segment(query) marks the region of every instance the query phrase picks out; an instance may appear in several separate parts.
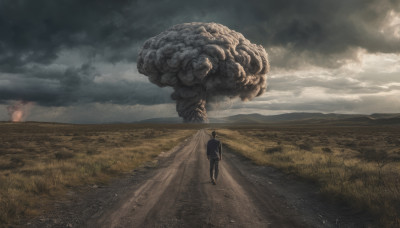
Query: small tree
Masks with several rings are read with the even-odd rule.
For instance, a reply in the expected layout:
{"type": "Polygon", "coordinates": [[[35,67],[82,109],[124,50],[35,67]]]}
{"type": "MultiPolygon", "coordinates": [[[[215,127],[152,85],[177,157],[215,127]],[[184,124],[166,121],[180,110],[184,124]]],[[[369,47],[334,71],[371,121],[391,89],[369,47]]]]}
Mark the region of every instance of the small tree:
{"type": "Polygon", "coordinates": [[[378,169],[378,173],[380,181],[382,177],[381,175],[383,167],[390,163],[392,161],[391,160],[387,151],[385,150],[378,150],[371,148],[366,148],[368,149],[363,149],[361,152],[363,157],[366,161],[373,162],[376,164],[379,170],[378,169]]]}

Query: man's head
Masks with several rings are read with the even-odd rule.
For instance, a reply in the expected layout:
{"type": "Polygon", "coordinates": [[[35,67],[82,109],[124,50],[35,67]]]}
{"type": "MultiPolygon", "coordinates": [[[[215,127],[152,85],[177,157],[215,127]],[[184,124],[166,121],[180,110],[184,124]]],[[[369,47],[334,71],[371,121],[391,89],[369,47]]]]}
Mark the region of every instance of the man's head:
{"type": "Polygon", "coordinates": [[[212,135],[215,139],[216,136],[216,132],[214,131],[212,131],[212,135]]]}

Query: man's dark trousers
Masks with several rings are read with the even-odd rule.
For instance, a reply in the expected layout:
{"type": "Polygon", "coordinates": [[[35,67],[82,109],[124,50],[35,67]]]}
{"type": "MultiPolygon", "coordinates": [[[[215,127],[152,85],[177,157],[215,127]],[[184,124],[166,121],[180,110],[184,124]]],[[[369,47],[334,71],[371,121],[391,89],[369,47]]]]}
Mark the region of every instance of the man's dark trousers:
{"type": "Polygon", "coordinates": [[[218,174],[219,168],[218,170],[219,158],[217,157],[211,157],[210,160],[210,177],[212,180],[213,176],[213,172],[215,168],[215,171],[214,176],[215,180],[217,180],[218,174]]]}

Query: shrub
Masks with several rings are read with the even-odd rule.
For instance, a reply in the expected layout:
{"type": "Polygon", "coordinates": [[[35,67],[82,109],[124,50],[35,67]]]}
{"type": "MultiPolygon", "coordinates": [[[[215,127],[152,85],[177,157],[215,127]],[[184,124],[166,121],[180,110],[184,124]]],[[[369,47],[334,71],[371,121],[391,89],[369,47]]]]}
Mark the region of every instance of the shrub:
{"type": "Polygon", "coordinates": [[[19,168],[24,166],[25,163],[24,162],[22,159],[14,157],[13,157],[9,160],[11,161],[7,164],[0,164],[0,170],[7,170],[19,168]]]}
{"type": "Polygon", "coordinates": [[[349,147],[347,148],[353,149],[357,148],[357,144],[353,141],[346,141],[345,143],[344,141],[344,146],[349,147]]]}
{"type": "Polygon", "coordinates": [[[91,148],[93,149],[88,149],[86,152],[87,155],[94,155],[99,154],[102,152],[96,149],[91,148]]]}
{"type": "Polygon", "coordinates": [[[267,148],[265,149],[265,153],[272,154],[272,153],[281,152],[283,151],[283,148],[280,146],[276,146],[278,147],[267,148]]]}
{"type": "Polygon", "coordinates": [[[322,151],[326,153],[332,153],[332,150],[330,148],[326,147],[322,148],[322,151]]]}
{"type": "Polygon", "coordinates": [[[153,130],[146,130],[143,134],[143,138],[147,139],[152,138],[156,137],[155,136],[155,131],[153,130]]]}
{"type": "Polygon", "coordinates": [[[360,141],[358,144],[359,147],[364,147],[373,146],[375,142],[371,141],[360,141]]]}
{"type": "Polygon", "coordinates": [[[311,151],[313,147],[309,144],[301,144],[297,146],[300,148],[298,149],[302,150],[311,151]]]}
{"type": "Polygon", "coordinates": [[[42,194],[46,194],[49,193],[49,189],[48,185],[44,179],[42,178],[34,180],[34,190],[33,188],[34,193],[38,194],[38,195],[42,194]]]}
{"type": "Polygon", "coordinates": [[[55,154],[55,158],[58,160],[62,160],[69,159],[74,157],[74,154],[72,152],[66,151],[59,151],[61,152],[56,152],[55,154]]]}
{"type": "Polygon", "coordinates": [[[373,148],[363,148],[360,152],[363,159],[370,162],[375,162],[379,168],[381,168],[390,162],[389,155],[386,150],[377,150],[373,148]]]}

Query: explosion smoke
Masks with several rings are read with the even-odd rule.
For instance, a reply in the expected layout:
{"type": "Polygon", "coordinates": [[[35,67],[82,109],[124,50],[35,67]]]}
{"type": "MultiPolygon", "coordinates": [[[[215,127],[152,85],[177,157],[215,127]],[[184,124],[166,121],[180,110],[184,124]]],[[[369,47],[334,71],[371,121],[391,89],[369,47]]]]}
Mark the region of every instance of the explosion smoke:
{"type": "Polygon", "coordinates": [[[14,104],[7,107],[7,110],[10,117],[10,121],[15,122],[20,122],[25,120],[28,115],[31,108],[33,104],[32,102],[23,101],[19,101],[14,104]]]}
{"type": "Polygon", "coordinates": [[[217,23],[183,23],[175,26],[146,41],[140,51],[137,66],[139,72],[149,77],[151,82],[161,87],[170,86],[174,88],[172,99],[176,101],[176,109],[180,117],[184,118],[184,122],[207,122],[206,103],[213,97],[217,96],[240,97],[244,102],[260,95],[265,91],[267,78],[266,74],[269,70],[268,54],[262,46],[253,44],[241,34],[217,23]]]}

